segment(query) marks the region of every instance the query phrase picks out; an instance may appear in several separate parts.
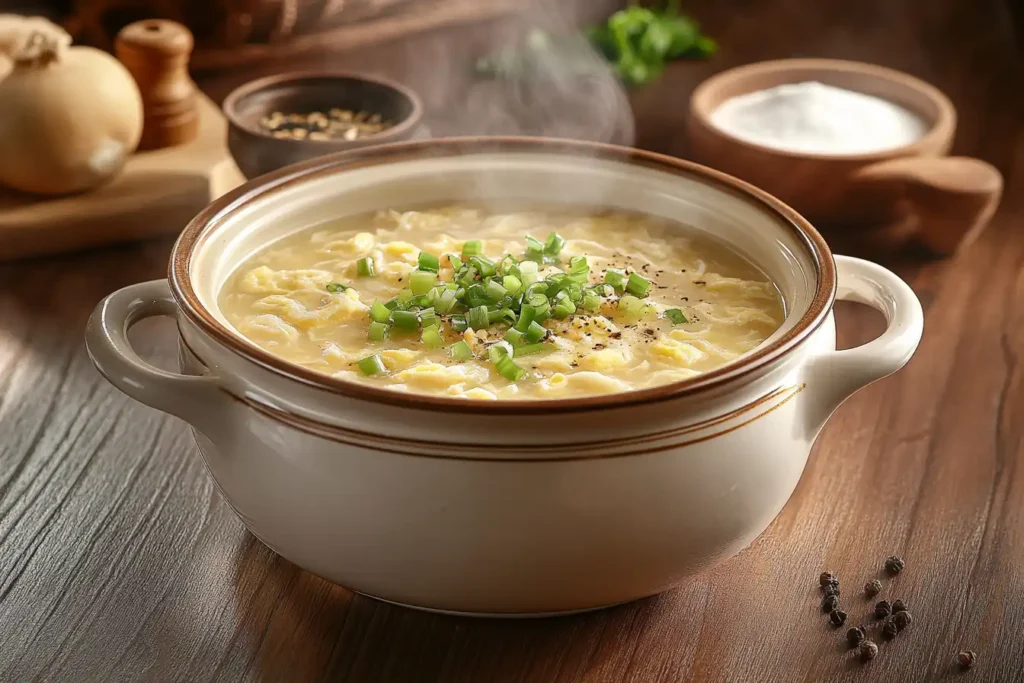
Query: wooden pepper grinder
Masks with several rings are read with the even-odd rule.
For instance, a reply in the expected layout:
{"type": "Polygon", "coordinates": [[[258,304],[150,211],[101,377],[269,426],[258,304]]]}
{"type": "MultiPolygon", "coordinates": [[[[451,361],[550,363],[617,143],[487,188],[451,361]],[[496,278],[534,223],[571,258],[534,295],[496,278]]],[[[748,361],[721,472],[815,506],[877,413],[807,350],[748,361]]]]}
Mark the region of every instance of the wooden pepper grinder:
{"type": "Polygon", "coordinates": [[[192,33],[184,26],[174,21],[153,19],[140,21],[127,25],[118,33],[115,43],[115,54],[134,77],[142,96],[144,116],[143,131],[138,150],[151,150],[179,145],[191,141],[197,136],[199,123],[197,104],[196,87],[188,73],[188,63],[194,43],[192,33]]]}

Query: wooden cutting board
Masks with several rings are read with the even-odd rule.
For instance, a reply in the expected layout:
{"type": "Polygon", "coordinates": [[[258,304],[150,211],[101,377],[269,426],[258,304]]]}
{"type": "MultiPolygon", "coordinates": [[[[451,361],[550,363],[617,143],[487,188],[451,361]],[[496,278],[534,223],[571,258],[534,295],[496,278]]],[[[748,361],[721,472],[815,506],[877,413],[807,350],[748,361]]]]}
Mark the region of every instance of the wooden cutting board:
{"type": "Polygon", "coordinates": [[[192,142],[175,147],[136,153],[128,162],[122,173],[108,184],[84,194],[57,198],[38,198],[0,189],[0,261],[70,251],[179,233],[196,213],[214,199],[245,181],[227,150],[227,124],[218,107],[204,95],[199,94],[199,134],[192,142]]]}

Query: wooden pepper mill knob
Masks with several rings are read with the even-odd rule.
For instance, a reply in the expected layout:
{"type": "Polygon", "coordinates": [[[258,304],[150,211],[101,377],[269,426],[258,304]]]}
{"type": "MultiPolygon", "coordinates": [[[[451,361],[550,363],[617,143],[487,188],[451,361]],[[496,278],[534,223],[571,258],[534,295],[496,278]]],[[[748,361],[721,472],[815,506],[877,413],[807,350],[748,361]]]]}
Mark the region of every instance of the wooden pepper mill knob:
{"type": "Polygon", "coordinates": [[[188,64],[193,45],[193,36],[185,26],[173,21],[152,19],[140,21],[125,26],[118,34],[115,43],[115,54],[134,77],[142,96],[144,116],[143,131],[138,150],[150,150],[179,145],[190,141],[197,136],[199,123],[196,88],[188,73],[188,64]]]}

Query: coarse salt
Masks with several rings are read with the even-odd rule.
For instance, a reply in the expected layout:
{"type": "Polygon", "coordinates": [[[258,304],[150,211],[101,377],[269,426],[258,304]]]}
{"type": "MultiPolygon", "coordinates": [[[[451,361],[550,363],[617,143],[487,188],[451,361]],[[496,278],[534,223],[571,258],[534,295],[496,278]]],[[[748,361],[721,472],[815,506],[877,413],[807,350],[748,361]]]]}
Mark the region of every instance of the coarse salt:
{"type": "Polygon", "coordinates": [[[711,123],[725,132],[746,141],[784,151],[813,154],[860,154],[883,151],[911,144],[925,135],[928,127],[920,116],[894,103],[881,98],[816,82],[803,82],[783,85],[730,98],[717,107],[711,114],[711,123]]]}

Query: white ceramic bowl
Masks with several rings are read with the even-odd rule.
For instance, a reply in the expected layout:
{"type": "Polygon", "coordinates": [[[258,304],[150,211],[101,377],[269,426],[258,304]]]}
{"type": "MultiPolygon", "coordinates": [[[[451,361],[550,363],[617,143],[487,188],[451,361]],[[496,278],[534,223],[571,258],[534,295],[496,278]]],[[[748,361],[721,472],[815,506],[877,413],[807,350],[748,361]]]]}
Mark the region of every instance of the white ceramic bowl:
{"type": "Polygon", "coordinates": [[[457,139],[377,147],[307,162],[255,180],[214,203],[189,224],[174,248],[168,281],[145,282],[118,291],[100,303],[87,328],[88,348],[98,369],[125,394],[190,422],[211,474],[226,499],[253,534],[290,561],[360,593],[421,608],[475,614],[528,615],[585,610],[655,594],[741,551],[769,525],[794,490],[815,437],[832,411],[852,392],[900,368],[913,354],[922,333],[922,310],[911,289],[891,272],[865,261],[833,256],[813,227],[780,202],[741,181],[687,162],[634,150],[576,142],[526,139],[457,139]],[[735,362],[691,380],[630,393],[567,400],[484,402],[403,394],[335,380],[277,359],[239,336],[217,308],[217,292],[236,264],[267,243],[330,217],[393,206],[484,197],[632,209],[677,220],[730,245],[772,276],[786,300],[786,322],[764,345],[735,362]],[[181,374],[158,370],[139,359],[125,338],[133,322],[155,314],[176,317],[180,338],[181,374]],[[832,306],[836,297],[864,302],[884,312],[889,324],[882,337],[855,349],[836,351],[832,306]]]}

